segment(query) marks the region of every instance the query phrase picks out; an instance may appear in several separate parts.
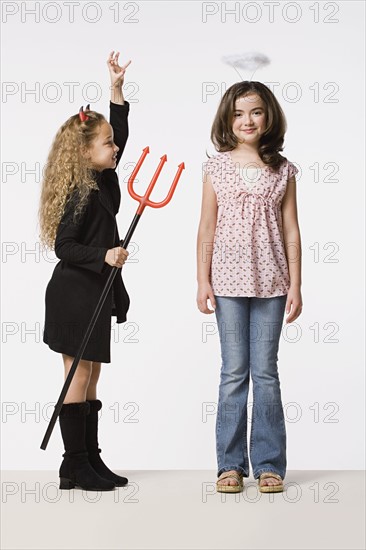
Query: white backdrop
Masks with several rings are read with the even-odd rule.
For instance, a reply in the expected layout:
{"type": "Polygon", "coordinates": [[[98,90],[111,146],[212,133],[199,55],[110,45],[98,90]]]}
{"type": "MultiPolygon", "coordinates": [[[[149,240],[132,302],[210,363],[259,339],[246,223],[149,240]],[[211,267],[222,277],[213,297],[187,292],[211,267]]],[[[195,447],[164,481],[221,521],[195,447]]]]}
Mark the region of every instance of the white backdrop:
{"type": "Polygon", "coordinates": [[[169,156],[151,199],[164,199],[180,161],[186,166],[171,204],[161,210],[146,209],[132,240],[129,260],[122,270],[131,301],[127,324],[112,326],[111,364],[103,365],[99,393],[104,406],[100,424],[101,447],[109,466],[120,469],[215,469],[215,418],[221,357],[215,317],[202,315],[196,307],[196,240],[201,204],[201,170],[206,154],[215,152],[210,141],[210,128],[223,91],[240,79],[234,69],[220,62],[223,55],[253,50],[268,54],[272,63],[252,77],[272,87],[285,112],[289,125],[283,154],[300,168],[297,180],[298,213],[303,247],[302,289],[303,313],[293,324],[285,327],[280,341],[279,368],[288,437],[288,469],[363,469],[364,463],[363,275],[364,153],[363,2],[227,2],[76,2],[72,8],[64,2],[2,2],[2,10],[2,334],[2,469],[57,469],[63,449],[57,424],[45,453],[39,448],[53,407],[63,384],[62,358],[42,342],[45,289],[58,258],[39,249],[37,215],[42,171],[52,139],[60,125],[86,103],[109,116],[109,75],[106,62],[110,50],[119,50],[121,63],[133,59],[127,71],[123,93],[132,106],[129,114],[130,136],[119,167],[122,201],[117,220],[122,239],[138,206],[127,193],[127,180],[145,145],[151,150],[140,172],[137,190],[144,191],[163,153],[169,156]]]}

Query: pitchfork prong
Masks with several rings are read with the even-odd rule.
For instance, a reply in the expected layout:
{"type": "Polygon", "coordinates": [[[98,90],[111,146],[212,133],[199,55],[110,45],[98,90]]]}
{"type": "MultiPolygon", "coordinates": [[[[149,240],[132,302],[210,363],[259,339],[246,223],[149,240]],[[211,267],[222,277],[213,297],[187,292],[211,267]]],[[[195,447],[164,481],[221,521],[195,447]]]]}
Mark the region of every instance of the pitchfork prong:
{"type": "Polygon", "coordinates": [[[141,215],[145,207],[148,206],[155,208],[160,208],[166,205],[171,199],[182,172],[185,167],[183,162],[180,164],[167,196],[164,200],[158,203],[149,200],[150,195],[156,183],[164,164],[167,160],[167,155],[163,155],[146,191],[144,196],[141,196],[136,193],[133,188],[133,184],[136,176],[144,160],[149,152],[149,148],[148,146],[143,149],[143,152],[132,173],[128,181],[128,190],[131,196],[140,203],[136,214],[141,215]]]}
{"type": "Polygon", "coordinates": [[[149,152],[149,148],[148,146],[143,149],[143,152],[135,167],[130,176],[128,182],[128,191],[131,196],[136,200],[139,201],[143,199],[143,197],[139,195],[134,191],[133,187],[133,183],[138,172],[145,158],[149,152]]]}
{"type": "Polygon", "coordinates": [[[155,208],[160,208],[164,206],[169,203],[171,199],[176,187],[182,172],[185,167],[184,162],[178,165],[178,169],[175,176],[173,181],[166,198],[162,201],[158,203],[153,201],[147,200],[146,203],[149,206],[155,208]]]}

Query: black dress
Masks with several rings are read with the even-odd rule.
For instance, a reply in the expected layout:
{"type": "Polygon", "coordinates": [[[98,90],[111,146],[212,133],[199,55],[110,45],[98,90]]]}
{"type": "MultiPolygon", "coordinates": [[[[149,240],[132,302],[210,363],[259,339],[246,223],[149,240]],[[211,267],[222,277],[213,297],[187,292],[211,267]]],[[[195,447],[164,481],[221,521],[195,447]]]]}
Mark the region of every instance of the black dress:
{"type": "MultiPolygon", "coordinates": [[[[116,219],[120,204],[121,196],[118,179],[115,169],[106,169],[101,172],[93,171],[99,189],[91,192],[85,209],[75,225],[72,219],[78,190],[73,192],[66,204],[65,210],[57,230],[55,245],[55,254],[60,260],[56,265],[45,292],[45,317],[43,340],[52,350],[75,357],[112,268],[104,261],[107,250],[121,245],[116,219]]],[[[82,356],[84,360],[107,363],[111,363],[110,352],[111,316],[117,316],[117,323],[126,322],[130,301],[122,277],[122,267],[117,273],[82,356]]],[[[118,164],[128,139],[128,124],[129,102],[125,101],[124,106],[110,102],[110,122],[114,131],[114,141],[119,148],[116,159],[118,164]]]]}

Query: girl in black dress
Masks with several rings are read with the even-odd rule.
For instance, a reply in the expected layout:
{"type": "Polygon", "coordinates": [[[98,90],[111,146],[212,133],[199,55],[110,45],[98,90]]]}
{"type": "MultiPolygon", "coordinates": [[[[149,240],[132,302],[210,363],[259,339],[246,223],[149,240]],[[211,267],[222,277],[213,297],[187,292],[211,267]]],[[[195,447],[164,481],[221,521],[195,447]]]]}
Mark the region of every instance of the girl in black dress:
{"type": "MultiPolygon", "coordinates": [[[[54,251],[59,260],[45,292],[45,318],[43,340],[53,350],[62,354],[66,378],[106,282],[113,267],[122,268],[128,256],[128,251],[121,247],[116,220],[121,198],[118,178],[115,171],[127,142],[129,103],[124,100],[122,90],[126,68],[131,61],[120,67],[118,63],[119,52],[112,51],[107,61],[111,80],[110,123],[100,114],[87,108],[70,117],[59,129],[50,150],[42,184],[39,213],[41,242],[54,251]]],[[[86,490],[110,490],[127,484],[127,478],[115,474],[102,462],[98,440],[98,412],[103,405],[97,397],[97,386],[102,362],[110,363],[110,346],[111,316],[117,316],[117,323],[125,323],[130,301],[119,269],[77,368],[60,413],[59,420],[65,451],[59,472],[61,489],[70,489],[76,486],[86,490]]]]}

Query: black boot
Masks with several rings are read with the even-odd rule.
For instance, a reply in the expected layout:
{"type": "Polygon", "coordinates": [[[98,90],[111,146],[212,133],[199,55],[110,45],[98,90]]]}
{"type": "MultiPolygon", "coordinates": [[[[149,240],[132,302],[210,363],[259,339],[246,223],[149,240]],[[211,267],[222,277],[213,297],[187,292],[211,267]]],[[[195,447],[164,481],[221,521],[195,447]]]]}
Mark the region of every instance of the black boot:
{"type": "Polygon", "coordinates": [[[85,442],[86,424],[86,417],[89,411],[89,402],[76,403],[64,404],[61,409],[59,417],[59,422],[62,436],[65,448],[64,459],[59,469],[60,483],[60,489],[71,489],[78,486],[85,490],[98,491],[106,491],[115,489],[115,483],[102,477],[94,470],[89,461],[85,442]]]}
{"type": "Polygon", "coordinates": [[[117,487],[122,487],[128,483],[128,479],[125,477],[119,476],[113,473],[104,463],[100,456],[101,450],[98,446],[98,412],[102,407],[102,401],[98,400],[86,400],[90,405],[90,412],[86,418],[86,445],[89,456],[89,460],[96,472],[104,478],[113,481],[117,487]]]}

